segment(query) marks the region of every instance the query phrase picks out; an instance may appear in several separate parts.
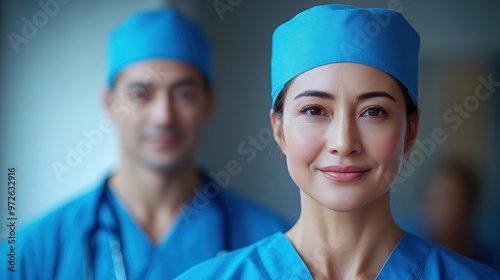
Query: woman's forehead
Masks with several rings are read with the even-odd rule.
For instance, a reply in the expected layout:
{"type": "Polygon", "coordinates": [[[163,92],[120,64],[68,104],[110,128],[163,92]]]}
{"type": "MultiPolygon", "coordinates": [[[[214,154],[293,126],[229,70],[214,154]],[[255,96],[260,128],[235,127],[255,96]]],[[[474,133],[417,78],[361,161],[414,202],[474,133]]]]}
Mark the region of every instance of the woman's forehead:
{"type": "Polygon", "coordinates": [[[373,67],[361,64],[353,63],[335,63],[317,67],[307,71],[297,76],[289,85],[288,90],[288,94],[295,95],[299,94],[304,91],[312,90],[325,91],[334,94],[355,93],[361,93],[377,91],[384,91],[394,94],[399,88],[394,78],[386,73],[373,67]]]}

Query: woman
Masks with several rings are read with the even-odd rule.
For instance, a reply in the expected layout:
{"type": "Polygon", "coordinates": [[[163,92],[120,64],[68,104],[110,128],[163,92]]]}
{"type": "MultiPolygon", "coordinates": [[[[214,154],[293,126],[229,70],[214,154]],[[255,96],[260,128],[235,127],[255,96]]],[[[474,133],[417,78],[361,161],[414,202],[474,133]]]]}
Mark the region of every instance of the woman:
{"type": "Polygon", "coordinates": [[[276,141],[285,155],[290,175],[301,191],[301,214],[297,222],[286,234],[277,233],[253,245],[199,265],[183,275],[181,279],[431,279],[500,279],[499,273],[485,266],[418,238],[401,230],[395,222],[390,211],[389,190],[416,138],[419,120],[417,85],[419,36],[400,13],[384,9],[364,9],[341,5],[323,5],[304,11],[276,29],[273,38],[272,77],[272,93],[273,103],[270,115],[276,141]]]}

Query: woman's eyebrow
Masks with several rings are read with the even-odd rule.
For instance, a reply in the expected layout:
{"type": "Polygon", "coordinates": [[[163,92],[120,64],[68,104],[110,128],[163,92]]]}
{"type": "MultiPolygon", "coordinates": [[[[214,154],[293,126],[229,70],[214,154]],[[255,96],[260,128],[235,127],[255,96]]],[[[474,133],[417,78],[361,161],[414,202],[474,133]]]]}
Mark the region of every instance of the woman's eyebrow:
{"type": "Polygon", "coordinates": [[[387,92],[383,91],[376,91],[374,92],[368,92],[361,94],[357,97],[358,101],[367,100],[365,99],[380,97],[384,97],[389,99],[397,103],[396,99],[391,95],[387,92]]]}
{"type": "MultiPolygon", "coordinates": [[[[311,90],[307,90],[297,95],[294,99],[294,100],[302,97],[317,97],[319,98],[332,100],[335,99],[334,95],[323,91],[311,90]]],[[[380,97],[384,97],[389,99],[397,103],[396,99],[391,95],[387,92],[383,91],[375,91],[373,92],[368,92],[360,94],[357,98],[359,102],[360,101],[372,98],[380,97]]]]}
{"type": "Polygon", "coordinates": [[[319,98],[333,100],[334,98],[335,97],[331,94],[326,92],[313,90],[307,90],[295,96],[294,100],[299,98],[302,97],[317,97],[319,98]]]}

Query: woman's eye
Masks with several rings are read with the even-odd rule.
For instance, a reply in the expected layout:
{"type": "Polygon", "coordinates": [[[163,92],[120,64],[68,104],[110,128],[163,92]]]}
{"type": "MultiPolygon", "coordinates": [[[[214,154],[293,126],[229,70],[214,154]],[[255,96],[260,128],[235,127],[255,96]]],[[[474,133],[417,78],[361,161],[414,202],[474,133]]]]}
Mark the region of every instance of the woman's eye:
{"type": "Polygon", "coordinates": [[[363,116],[374,117],[379,117],[387,114],[383,109],[379,108],[370,108],[364,112],[363,116]]]}
{"type": "Polygon", "coordinates": [[[315,107],[308,107],[303,109],[302,108],[301,112],[313,116],[319,116],[324,114],[323,110],[321,108],[315,107]]]}

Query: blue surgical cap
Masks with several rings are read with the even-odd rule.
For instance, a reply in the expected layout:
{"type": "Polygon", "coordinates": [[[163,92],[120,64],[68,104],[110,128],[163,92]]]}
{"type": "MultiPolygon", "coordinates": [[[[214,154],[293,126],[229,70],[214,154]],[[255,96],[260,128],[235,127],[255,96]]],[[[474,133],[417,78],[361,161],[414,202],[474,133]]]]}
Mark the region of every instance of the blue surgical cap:
{"type": "Polygon", "coordinates": [[[314,7],[300,13],[276,29],[273,35],[272,57],[271,61],[272,101],[273,107],[277,97],[287,83],[302,73],[320,66],[333,63],[348,62],[363,64],[379,69],[394,77],[407,87],[413,101],[418,105],[418,57],[420,40],[418,34],[400,13],[393,10],[377,8],[367,9],[344,5],[324,5],[314,7]]]}
{"type": "Polygon", "coordinates": [[[181,14],[172,8],[161,9],[143,12],[132,16],[127,19],[113,30],[109,39],[109,62],[108,85],[112,86],[120,72],[126,67],[134,63],[146,60],[159,59],[175,60],[189,64],[193,66],[199,70],[207,82],[211,82],[211,54],[209,41],[199,26],[194,22],[181,14]]]}

